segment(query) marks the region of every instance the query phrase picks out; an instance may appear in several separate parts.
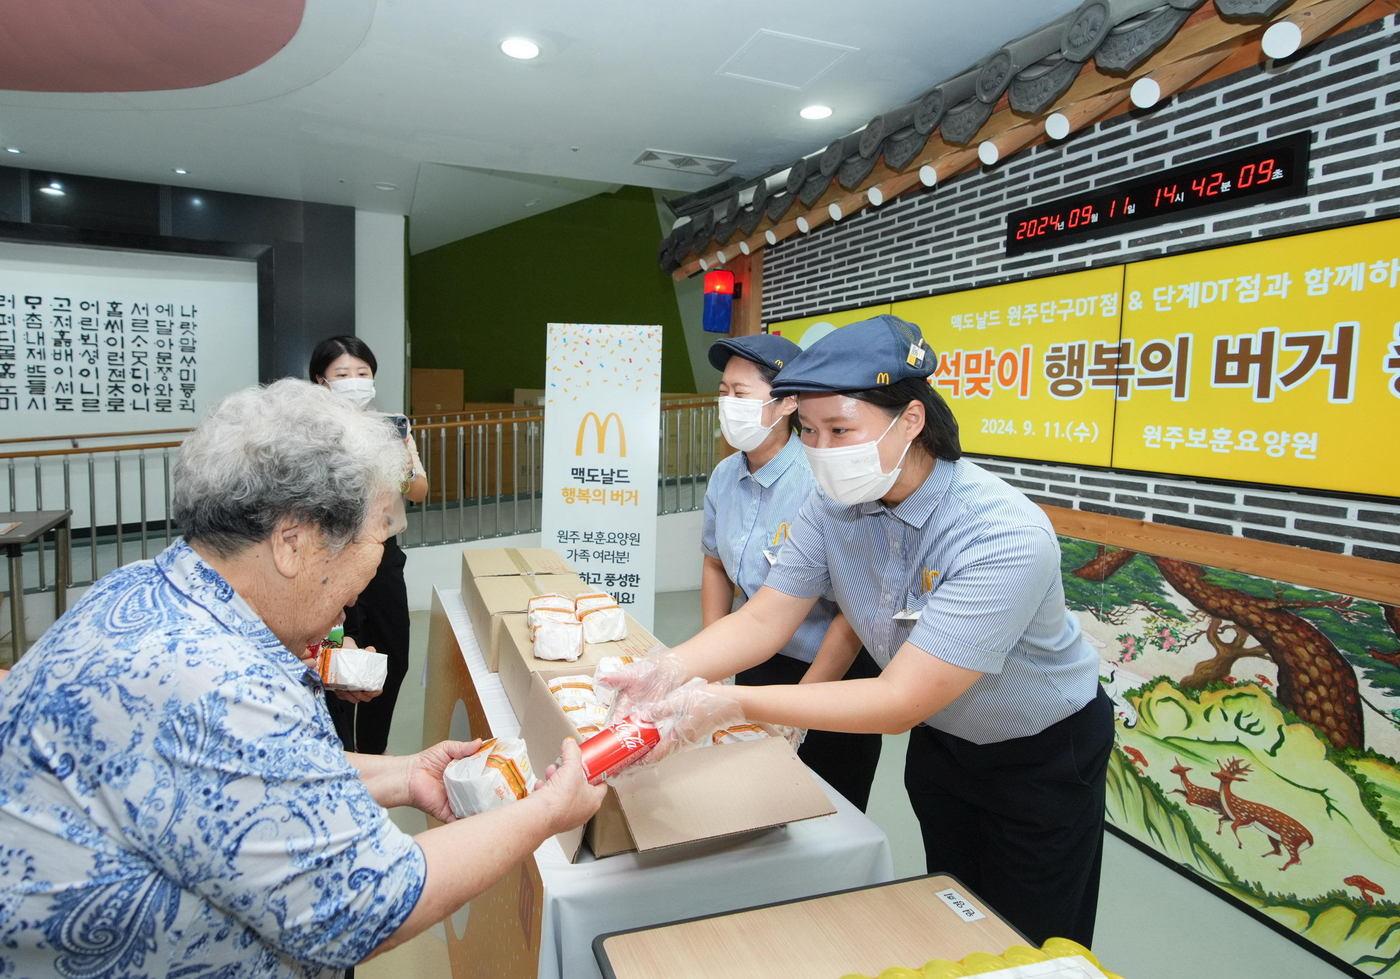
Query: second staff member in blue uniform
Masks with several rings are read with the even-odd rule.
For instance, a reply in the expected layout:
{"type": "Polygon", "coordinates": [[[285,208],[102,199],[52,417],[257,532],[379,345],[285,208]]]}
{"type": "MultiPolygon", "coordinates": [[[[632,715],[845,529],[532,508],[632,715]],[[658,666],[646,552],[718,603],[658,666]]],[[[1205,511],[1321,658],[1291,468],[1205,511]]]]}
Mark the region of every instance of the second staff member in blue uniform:
{"type": "MultiPolygon", "coordinates": [[[[796,398],[774,398],[770,388],[775,375],[802,351],[795,343],[773,334],[724,339],[711,346],[708,353],[711,364],[722,373],[717,404],[722,435],[738,452],[721,461],[712,473],[706,488],[701,599],[702,624],[707,627],[742,606],[760,590],[800,509],[814,489],[813,477],[795,430],[796,398]]],[[[736,683],[749,686],[802,683],[878,676],[878,668],[832,601],[819,599],[778,654],[737,674],[736,683]]],[[[798,752],[803,761],[858,808],[865,810],[881,750],[882,735],[811,731],[798,752]]]]}

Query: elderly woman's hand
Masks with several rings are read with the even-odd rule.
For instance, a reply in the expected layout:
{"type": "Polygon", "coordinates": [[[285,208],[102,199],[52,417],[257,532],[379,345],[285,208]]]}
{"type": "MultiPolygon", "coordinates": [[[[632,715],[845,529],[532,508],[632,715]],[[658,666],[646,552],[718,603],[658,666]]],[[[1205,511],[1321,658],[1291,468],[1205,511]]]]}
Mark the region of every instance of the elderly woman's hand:
{"type": "Polygon", "coordinates": [[[443,741],[405,758],[408,804],[441,822],[450,822],[456,819],[451,810],[443,783],[443,773],[449,763],[475,754],[482,744],[480,738],[469,742],[455,741],[443,741]]]}
{"type": "Polygon", "coordinates": [[[582,825],[595,814],[602,805],[607,789],[606,784],[590,785],[583,767],[579,746],[573,738],[566,738],[562,743],[559,763],[548,767],[545,780],[534,790],[526,801],[546,806],[552,833],[562,832],[582,825]]]}

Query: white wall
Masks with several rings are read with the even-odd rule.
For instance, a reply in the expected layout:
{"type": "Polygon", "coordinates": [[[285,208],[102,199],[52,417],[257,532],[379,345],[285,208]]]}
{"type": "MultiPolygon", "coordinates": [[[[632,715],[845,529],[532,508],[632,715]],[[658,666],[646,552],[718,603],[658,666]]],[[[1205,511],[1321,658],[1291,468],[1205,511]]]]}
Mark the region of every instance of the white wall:
{"type": "Polygon", "coordinates": [[[356,335],[371,347],[378,362],[376,381],[376,404],[381,411],[403,412],[405,403],[405,303],[404,216],[357,210],[355,223],[356,273],[355,315],[356,335]]]}

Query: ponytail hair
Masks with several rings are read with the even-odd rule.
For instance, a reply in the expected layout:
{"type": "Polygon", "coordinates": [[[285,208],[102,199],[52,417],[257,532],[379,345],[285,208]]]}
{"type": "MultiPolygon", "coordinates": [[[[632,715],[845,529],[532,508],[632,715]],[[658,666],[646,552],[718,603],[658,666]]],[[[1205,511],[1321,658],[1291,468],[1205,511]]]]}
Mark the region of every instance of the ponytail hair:
{"type": "Polygon", "coordinates": [[[912,402],[917,401],[924,406],[925,423],[915,439],[933,458],[945,461],[957,461],[962,455],[957,421],[948,405],[927,379],[912,377],[885,386],[859,391],[843,392],[848,396],[885,410],[892,418],[897,416],[912,402]]]}

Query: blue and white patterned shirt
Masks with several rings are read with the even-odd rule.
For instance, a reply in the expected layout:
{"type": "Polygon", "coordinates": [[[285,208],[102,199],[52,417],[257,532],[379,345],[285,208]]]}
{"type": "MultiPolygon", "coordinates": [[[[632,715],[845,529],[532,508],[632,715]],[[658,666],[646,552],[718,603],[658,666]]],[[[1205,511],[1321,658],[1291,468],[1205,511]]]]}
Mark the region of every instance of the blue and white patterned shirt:
{"type": "MultiPolygon", "coordinates": [[[[752,597],[764,583],[772,566],[767,554],[777,555],[815,483],[799,439],[794,434],[779,452],[756,472],[750,472],[744,453],[737,452],[720,461],[711,474],[705,493],[702,549],[706,555],[720,559],[730,580],[739,587],[731,611],[736,610],[752,597]]],[[[781,653],[811,664],[836,613],[834,604],[823,599],[817,603],[781,653]]]]}
{"type": "Polygon", "coordinates": [[[232,588],[182,540],[152,560],[126,566],[104,577],[51,628],[0,685],[0,976],[330,977],[367,956],[402,924],[417,902],[427,873],[421,849],[390,822],[343,754],[313,674],[287,650],[232,588]]]}
{"type": "Polygon", "coordinates": [[[1017,490],[969,461],[939,461],[921,486],[893,509],[878,502],[846,507],[815,492],[803,508],[765,584],[797,598],[833,594],[855,632],[883,669],[906,641],[943,661],[983,673],[967,692],[924,723],[980,745],[1032,735],[1078,711],[1096,696],[1098,657],[1081,635],[1077,619],[1066,609],[1061,579],[1059,542],[1046,514],[1017,490]]]}

